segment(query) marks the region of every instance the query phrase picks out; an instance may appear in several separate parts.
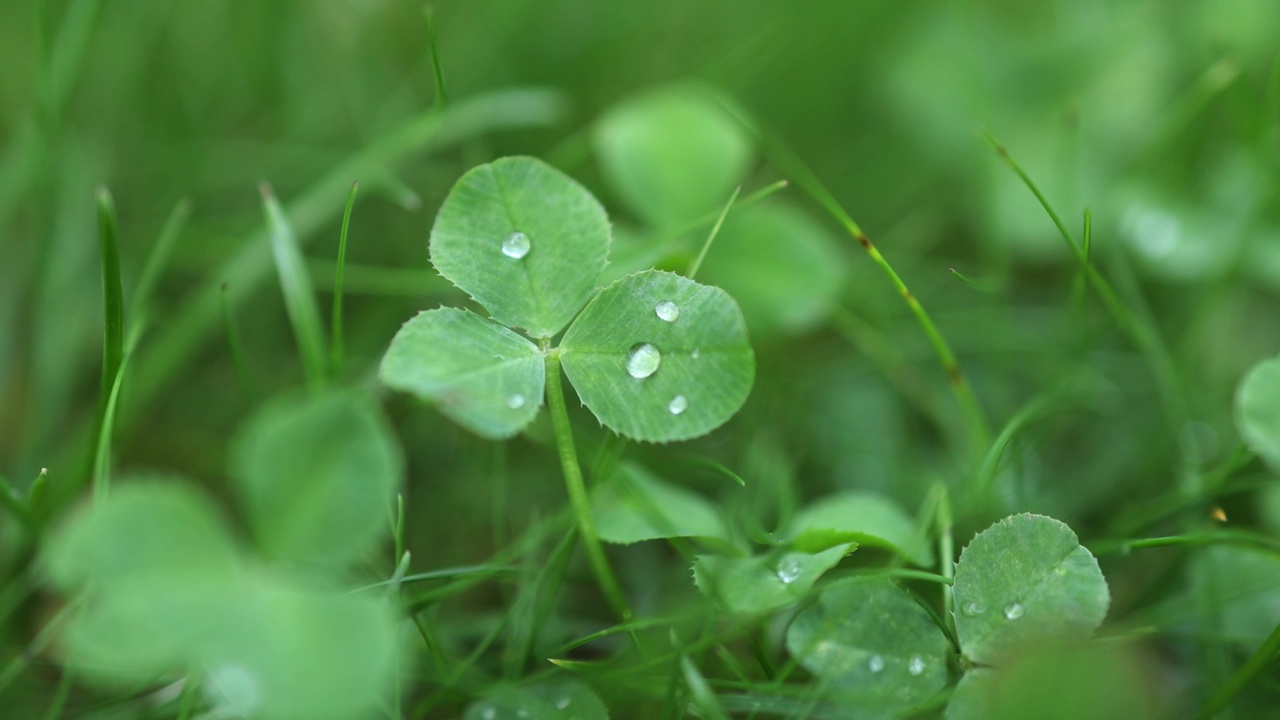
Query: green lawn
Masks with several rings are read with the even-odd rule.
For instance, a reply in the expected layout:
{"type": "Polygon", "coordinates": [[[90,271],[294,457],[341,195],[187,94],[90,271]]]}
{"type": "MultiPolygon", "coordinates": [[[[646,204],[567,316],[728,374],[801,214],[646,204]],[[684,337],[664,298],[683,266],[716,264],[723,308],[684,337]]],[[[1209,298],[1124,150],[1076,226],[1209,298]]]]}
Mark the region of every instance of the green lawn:
{"type": "Polygon", "coordinates": [[[0,4],[0,523],[0,718],[602,720],[606,718],[1280,718],[1280,68],[1280,5],[1271,0],[678,2],[333,0],[326,2],[15,0],[0,4]]]}

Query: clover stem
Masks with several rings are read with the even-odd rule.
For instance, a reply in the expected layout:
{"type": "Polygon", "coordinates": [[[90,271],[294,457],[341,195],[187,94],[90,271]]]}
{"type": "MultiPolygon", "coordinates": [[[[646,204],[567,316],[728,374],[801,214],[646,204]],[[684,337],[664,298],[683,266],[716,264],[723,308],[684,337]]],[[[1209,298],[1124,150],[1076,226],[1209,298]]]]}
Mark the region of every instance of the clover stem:
{"type": "Polygon", "coordinates": [[[558,350],[545,352],[546,391],[557,448],[561,462],[567,490],[579,532],[591,566],[602,591],[610,604],[625,623],[631,620],[632,613],[613,574],[597,535],[584,482],[573,439],[561,382],[560,360],[558,350]]]}
{"type": "Polygon", "coordinates": [[[938,534],[939,566],[941,575],[949,581],[942,586],[943,600],[943,619],[952,638],[956,638],[954,595],[955,558],[954,553],[953,522],[951,503],[947,487],[941,483],[934,487],[938,497],[935,516],[938,534]]]}

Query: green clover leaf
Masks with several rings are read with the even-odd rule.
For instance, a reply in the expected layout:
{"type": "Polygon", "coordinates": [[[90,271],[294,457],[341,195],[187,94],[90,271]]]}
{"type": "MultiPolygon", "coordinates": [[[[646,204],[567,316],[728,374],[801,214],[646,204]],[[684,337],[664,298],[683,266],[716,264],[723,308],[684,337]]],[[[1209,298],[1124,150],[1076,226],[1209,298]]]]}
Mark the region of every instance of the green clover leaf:
{"type": "Polygon", "coordinates": [[[956,569],[954,586],[956,630],[961,649],[972,662],[997,666],[1002,656],[1030,643],[1045,638],[1088,636],[1103,622],[1110,602],[1109,588],[1092,553],[1079,544],[1077,536],[1066,524],[1045,516],[1022,514],[1008,517],[977,535],[963,551],[956,569]]]}
{"type": "Polygon", "coordinates": [[[610,242],[608,221],[595,198],[582,186],[539,160],[519,157],[502,159],[470,170],[458,181],[442,207],[431,236],[431,258],[440,272],[489,310],[492,321],[464,311],[446,308],[425,312],[406,323],[393,339],[379,371],[383,384],[437,404],[449,417],[482,436],[497,439],[513,436],[533,420],[542,404],[545,378],[541,368],[558,359],[581,400],[603,425],[632,440],[666,442],[702,436],[727,421],[744,404],[754,380],[755,362],[740,309],[727,293],[671,273],[648,270],[623,278],[595,294],[610,242]],[[552,347],[549,339],[568,325],[560,346],[552,347]],[[541,346],[517,334],[512,328],[524,328],[541,346]]]}

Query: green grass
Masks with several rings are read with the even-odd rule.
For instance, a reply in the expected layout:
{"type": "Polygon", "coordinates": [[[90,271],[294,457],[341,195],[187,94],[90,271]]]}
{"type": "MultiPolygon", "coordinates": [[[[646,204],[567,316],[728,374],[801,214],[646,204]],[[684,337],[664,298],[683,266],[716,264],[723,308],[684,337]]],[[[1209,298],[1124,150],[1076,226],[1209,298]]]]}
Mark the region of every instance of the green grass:
{"type": "Polygon", "coordinates": [[[768,718],[1254,718],[1274,715],[1280,614],[1280,220],[1275,152],[1280,140],[1280,9],[1267,0],[1026,3],[706,3],[476,2],[194,3],[20,0],[0,8],[0,403],[0,720],[11,718],[768,718]]]}

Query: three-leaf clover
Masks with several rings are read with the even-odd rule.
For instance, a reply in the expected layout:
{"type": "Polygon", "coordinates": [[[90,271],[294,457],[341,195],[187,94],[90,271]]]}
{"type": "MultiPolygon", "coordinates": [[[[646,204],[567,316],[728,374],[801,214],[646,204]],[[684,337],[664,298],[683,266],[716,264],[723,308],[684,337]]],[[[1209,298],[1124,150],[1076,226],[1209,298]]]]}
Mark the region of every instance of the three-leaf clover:
{"type": "Polygon", "coordinates": [[[754,380],[754,357],[740,310],[728,293],[672,273],[650,270],[630,275],[597,292],[597,281],[606,263],[611,231],[605,211],[589,191],[564,174],[531,157],[511,157],[473,168],[456,183],[440,210],[430,237],[430,258],[438,271],[488,310],[490,320],[466,310],[446,308],[424,311],[407,322],[394,337],[379,372],[384,384],[433,402],[450,418],[481,435],[496,439],[513,436],[534,419],[543,400],[547,373],[560,364],[580,398],[602,424],[620,434],[640,441],[667,442],[701,436],[727,421],[744,403],[754,380]],[[558,348],[550,341],[564,330],[558,348]]]}
{"type": "Polygon", "coordinates": [[[230,474],[257,553],[248,553],[210,500],[184,480],[171,477],[137,477],[115,484],[110,494],[77,510],[52,534],[44,550],[43,565],[52,583],[65,594],[82,598],[61,630],[67,662],[81,679],[120,688],[185,676],[199,683],[216,714],[262,719],[370,717],[393,691],[396,668],[396,620],[392,607],[378,594],[344,592],[332,582],[386,535],[386,509],[403,477],[403,461],[391,431],[369,397],[345,391],[330,391],[306,397],[274,401],[255,414],[234,441],[230,474]]]}

